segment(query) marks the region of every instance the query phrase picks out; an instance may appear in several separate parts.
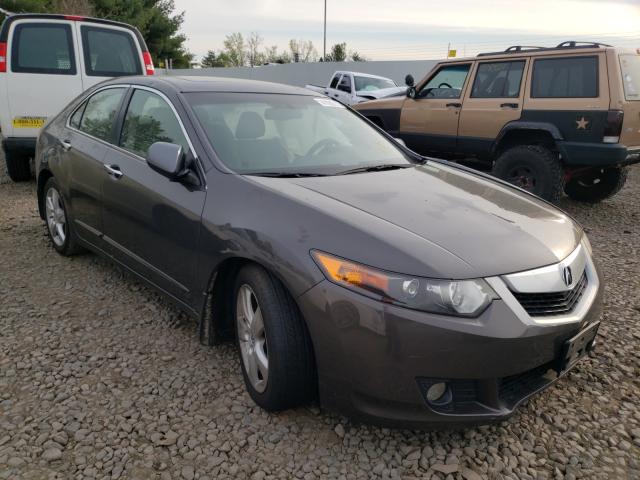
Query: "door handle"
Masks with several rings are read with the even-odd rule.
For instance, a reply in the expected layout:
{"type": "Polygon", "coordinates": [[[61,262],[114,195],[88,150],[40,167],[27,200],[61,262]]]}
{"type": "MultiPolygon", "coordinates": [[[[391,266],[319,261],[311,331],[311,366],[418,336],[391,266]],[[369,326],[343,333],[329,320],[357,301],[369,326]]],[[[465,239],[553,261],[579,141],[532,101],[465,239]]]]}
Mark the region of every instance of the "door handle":
{"type": "Polygon", "coordinates": [[[121,171],[117,165],[106,165],[105,163],[104,167],[108,174],[112,176],[117,179],[121,178],[123,175],[122,171],[121,171]]]}
{"type": "Polygon", "coordinates": [[[72,147],[71,143],[67,140],[60,140],[60,144],[65,151],[69,151],[72,147]]]}
{"type": "Polygon", "coordinates": [[[458,102],[453,102],[455,103],[447,103],[446,106],[448,108],[461,108],[462,106],[462,104],[458,102]]]}
{"type": "Polygon", "coordinates": [[[502,108],[509,108],[516,109],[520,106],[519,105],[518,103],[503,103],[499,106],[502,108]]]}

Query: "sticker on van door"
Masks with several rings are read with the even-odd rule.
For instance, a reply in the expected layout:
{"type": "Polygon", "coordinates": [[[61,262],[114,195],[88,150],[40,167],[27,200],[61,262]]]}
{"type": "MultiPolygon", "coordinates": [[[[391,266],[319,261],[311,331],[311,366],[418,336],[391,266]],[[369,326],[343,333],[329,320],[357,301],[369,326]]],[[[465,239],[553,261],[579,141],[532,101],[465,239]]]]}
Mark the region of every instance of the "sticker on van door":
{"type": "Polygon", "coordinates": [[[13,128],[42,128],[47,120],[47,117],[38,117],[30,116],[28,117],[15,117],[13,120],[13,128]]]}

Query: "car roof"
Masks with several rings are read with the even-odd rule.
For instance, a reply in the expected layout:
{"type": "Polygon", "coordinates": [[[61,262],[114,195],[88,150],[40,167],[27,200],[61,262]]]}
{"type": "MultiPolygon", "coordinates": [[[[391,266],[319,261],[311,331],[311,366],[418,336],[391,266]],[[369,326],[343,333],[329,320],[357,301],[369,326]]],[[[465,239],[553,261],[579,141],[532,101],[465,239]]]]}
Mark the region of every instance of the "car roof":
{"type": "Polygon", "coordinates": [[[387,77],[371,74],[353,71],[337,71],[334,73],[339,74],[351,74],[355,76],[365,77],[370,78],[375,78],[387,80],[392,80],[387,77]]]}
{"type": "Polygon", "coordinates": [[[158,88],[168,88],[180,93],[210,92],[243,93],[286,94],[292,95],[323,96],[308,89],[276,83],[253,80],[205,76],[183,76],[155,75],[151,76],[121,77],[102,84],[133,84],[158,88]]]}
{"type": "Polygon", "coordinates": [[[542,57],[560,55],[564,56],[571,55],[587,55],[601,52],[609,50],[621,50],[609,45],[584,42],[578,42],[578,45],[565,45],[573,42],[564,42],[556,47],[540,47],[518,46],[511,47],[503,51],[495,52],[481,53],[476,56],[471,57],[451,58],[443,60],[439,63],[454,63],[461,62],[466,63],[474,61],[482,61],[498,59],[507,59],[515,57],[542,57]]]}

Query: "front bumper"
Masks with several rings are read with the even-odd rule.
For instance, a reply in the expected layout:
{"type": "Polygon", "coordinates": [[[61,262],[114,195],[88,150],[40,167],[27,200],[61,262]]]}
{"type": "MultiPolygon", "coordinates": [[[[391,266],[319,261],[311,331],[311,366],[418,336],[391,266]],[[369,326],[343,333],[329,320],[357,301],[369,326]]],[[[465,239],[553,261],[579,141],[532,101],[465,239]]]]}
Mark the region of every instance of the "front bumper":
{"type": "Polygon", "coordinates": [[[495,301],[478,319],[463,319],[425,313],[385,304],[350,291],[324,280],[299,298],[299,305],[308,325],[315,349],[319,380],[320,399],[323,406],[363,421],[394,427],[425,428],[446,424],[484,423],[508,417],[522,401],[551,384],[567,371],[559,371],[555,376],[545,375],[549,369],[559,369],[566,341],[582,329],[598,320],[601,313],[601,287],[581,320],[569,323],[543,324],[522,322],[503,300],[495,301]],[[447,407],[429,405],[425,395],[430,384],[444,380],[449,383],[454,398],[447,407]]]}

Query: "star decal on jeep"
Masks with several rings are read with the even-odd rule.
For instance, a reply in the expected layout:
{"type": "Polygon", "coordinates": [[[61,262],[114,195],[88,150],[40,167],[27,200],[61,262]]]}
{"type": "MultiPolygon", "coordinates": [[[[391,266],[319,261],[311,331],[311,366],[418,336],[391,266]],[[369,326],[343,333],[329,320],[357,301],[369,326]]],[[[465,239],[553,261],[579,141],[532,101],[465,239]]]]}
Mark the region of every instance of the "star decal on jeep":
{"type": "Polygon", "coordinates": [[[590,125],[590,120],[584,116],[580,116],[576,121],[578,130],[588,130],[590,125]]]}

